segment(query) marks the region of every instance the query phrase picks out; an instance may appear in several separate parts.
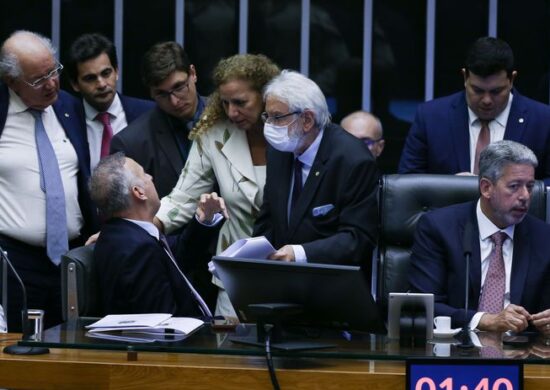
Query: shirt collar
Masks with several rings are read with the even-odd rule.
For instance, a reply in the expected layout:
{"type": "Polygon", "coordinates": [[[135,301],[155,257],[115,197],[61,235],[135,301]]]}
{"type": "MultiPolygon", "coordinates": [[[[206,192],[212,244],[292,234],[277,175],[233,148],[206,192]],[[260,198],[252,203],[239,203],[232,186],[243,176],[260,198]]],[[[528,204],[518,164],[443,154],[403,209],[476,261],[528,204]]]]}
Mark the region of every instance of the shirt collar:
{"type": "Polygon", "coordinates": [[[505,232],[510,239],[513,240],[515,228],[515,225],[511,225],[503,229],[499,229],[483,212],[480,205],[480,200],[478,200],[476,208],[476,214],[478,223],[479,231],[480,236],[481,240],[485,240],[493,234],[499,231],[505,232]]]}
{"type": "MultiPolygon", "coordinates": [[[[106,111],[113,117],[116,118],[121,113],[123,109],[118,93],[115,93],[114,99],[110,106],[106,111]]],[[[99,112],[84,99],[83,100],[83,104],[85,113],[87,120],[91,121],[95,120],[96,117],[99,112]]]]}
{"type": "Polygon", "coordinates": [[[298,160],[304,165],[311,167],[312,166],[319,148],[323,135],[325,129],[321,129],[319,133],[313,142],[301,155],[297,156],[298,160]]]}
{"type": "Polygon", "coordinates": [[[9,94],[9,99],[8,113],[10,113],[14,114],[23,112],[28,110],[29,108],[22,100],[17,93],[10,88],[8,88],[9,94]]]}
{"type": "MultiPolygon", "coordinates": [[[[513,99],[513,95],[510,91],[507,104],[502,112],[493,119],[495,121],[501,126],[505,129],[510,112],[511,106],[513,99]]],[[[469,125],[472,126],[476,121],[480,121],[479,120],[476,114],[471,110],[468,105],[469,125]]]]}
{"type": "Polygon", "coordinates": [[[144,229],[145,231],[156,239],[159,240],[159,236],[160,237],[158,228],[152,223],[147,221],[137,220],[127,218],[123,218],[126,220],[130,222],[134,223],[144,229]]]}

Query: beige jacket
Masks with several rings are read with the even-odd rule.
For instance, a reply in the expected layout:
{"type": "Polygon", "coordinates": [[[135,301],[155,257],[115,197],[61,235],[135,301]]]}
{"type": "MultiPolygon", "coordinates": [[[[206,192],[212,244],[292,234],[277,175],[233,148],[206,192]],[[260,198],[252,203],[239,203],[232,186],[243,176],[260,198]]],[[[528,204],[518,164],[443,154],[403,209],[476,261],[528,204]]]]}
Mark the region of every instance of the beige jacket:
{"type": "Polygon", "coordinates": [[[193,143],[187,162],[182,171],[178,181],[172,192],[161,200],[161,206],[157,216],[163,223],[166,232],[170,232],[185,224],[194,216],[198,200],[201,194],[211,192],[217,180],[220,191],[220,195],[224,198],[230,218],[225,222],[220,231],[217,247],[218,254],[238,239],[251,236],[254,223],[263,200],[263,189],[265,182],[265,172],[262,176],[261,183],[257,180],[245,132],[239,129],[229,122],[225,121],[215,125],[193,143]]]}

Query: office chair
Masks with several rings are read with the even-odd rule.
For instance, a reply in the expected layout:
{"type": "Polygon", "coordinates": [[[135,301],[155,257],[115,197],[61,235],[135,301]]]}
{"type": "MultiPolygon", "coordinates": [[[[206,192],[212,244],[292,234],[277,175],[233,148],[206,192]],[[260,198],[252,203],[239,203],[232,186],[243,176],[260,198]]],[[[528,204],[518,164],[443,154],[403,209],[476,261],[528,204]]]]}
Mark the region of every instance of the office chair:
{"type": "Polygon", "coordinates": [[[95,245],[88,245],[75,248],[63,255],[61,261],[61,273],[62,303],[63,317],[65,321],[75,320],[82,317],[102,317],[104,314],[102,308],[97,272],[94,262],[94,258],[93,254],[95,245]]]}
{"type": "MultiPolygon", "coordinates": [[[[417,221],[425,212],[450,205],[474,200],[479,197],[478,176],[465,176],[422,174],[408,174],[404,175],[387,175],[382,177],[379,190],[380,225],[379,250],[377,269],[377,300],[381,308],[387,311],[388,296],[390,292],[406,292],[410,288],[407,279],[412,245],[417,221]]],[[[537,181],[533,190],[529,213],[547,222],[547,209],[546,188],[543,181],[537,181]]]]}

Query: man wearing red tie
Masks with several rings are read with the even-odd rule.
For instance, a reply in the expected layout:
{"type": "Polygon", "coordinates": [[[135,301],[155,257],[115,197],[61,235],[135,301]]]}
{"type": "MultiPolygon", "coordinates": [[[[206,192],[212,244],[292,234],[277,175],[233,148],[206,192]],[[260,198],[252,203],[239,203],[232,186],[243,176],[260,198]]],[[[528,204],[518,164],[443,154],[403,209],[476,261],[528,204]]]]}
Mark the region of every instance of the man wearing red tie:
{"type": "Polygon", "coordinates": [[[82,95],[82,107],[79,112],[80,118],[86,128],[90,154],[90,170],[92,171],[97,164],[99,159],[109,154],[111,138],[142,114],[154,107],[154,102],[121,95],[116,92],[116,83],[118,79],[118,62],[115,47],[109,39],[102,35],[96,34],[85,34],[77,38],[71,45],[67,67],[73,89],[82,95]]]}
{"type": "Polygon", "coordinates": [[[534,174],[537,163],[534,153],[525,146],[515,142],[503,140],[492,143],[481,152],[479,167],[479,200],[438,209],[424,214],[418,222],[412,249],[409,281],[413,291],[435,294],[434,316],[451,316],[453,329],[467,324],[472,329],[497,332],[523,332],[529,325],[550,336],[550,246],[547,241],[550,236],[550,225],[528,213],[532,190],[535,183],[534,174]],[[469,281],[468,313],[465,319],[465,289],[466,277],[469,281]],[[471,247],[470,271],[467,276],[464,254],[471,247]]]}
{"type": "Polygon", "coordinates": [[[512,50],[508,44],[502,40],[490,37],[484,37],[476,40],[469,50],[462,73],[464,81],[465,90],[448,96],[435,99],[418,106],[417,112],[412,126],[409,132],[399,165],[399,173],[470,174],[478,174],[478,161],[481,150],[490,143],[504,139],[518,142],[530,148],[536,154],[539,164],[535,172],[535,179],[543,180],[550,186],[550,107],[521,95],[513,86],[517,75],[514,65],[514,58],[512,50]]]}

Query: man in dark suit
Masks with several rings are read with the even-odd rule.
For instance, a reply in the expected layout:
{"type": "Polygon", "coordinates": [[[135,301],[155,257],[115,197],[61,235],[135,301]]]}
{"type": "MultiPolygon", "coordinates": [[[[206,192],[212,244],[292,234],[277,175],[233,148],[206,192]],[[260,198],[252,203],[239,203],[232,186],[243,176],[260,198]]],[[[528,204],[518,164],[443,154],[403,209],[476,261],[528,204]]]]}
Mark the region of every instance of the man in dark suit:
{"type": "MultiPolygon", "coordinates": [[[[81,245],[86,236],[97,230],[97,218],[88,194],[89,163],[84,130],[77,119],[76,109],[77,101],[67,93],[59,89],[59,75],[63,67],[55,58],[55,50],[48,39],[38,34],[26,31],[16,31],[4,42],[0,54],[0,172],[0,245],[8,254],[26,287],[29,308],[45,310],[45,327],[51,326],[61,322],[61,306],[59,262],[62,254],[71,247],[81,245]]],[[[8,322],[10,331],[21,331],[21,289],[15,277],[9,272],[8,289],[9,293],[8,322]]]]}
{"type": "Polygon", "coordinates": [[[523,96],[512,87],[517,73],[514,69],[513,53],[508,43],[496,38],[485,37],[477,40],[470,49],[463,70],[465,91],[425,103],[419,106],[402,154],[398,173],[436,173],[440,174],[477,173],[479,152],[489,143],[504,139],[516,141],[529,147],[538,158],[539,164],[534,176],[550,185],[550,107],[523,96]]]}
{"type": "Polygon", "coordinates": [[[537,160],[533,152],[523,145],[510,141],[499,141],[490,145],[481,153],[479,168],[479,183],[480,197],[478,201],[461,204],[439,209],[425,214],[418,223],[411,258],[409,281],[414,291],[435,294],[435,315],[451,316],[453,327],[463,326],[466,320],[472,329],[504,332],[508,331],[521,332],[531,324],[544,334],[550,334],[550,246],[548,242],[550,235],[550,225],[528,214],[537,160]],[[464,318],[465,296],[465,270],[464,245],[470,246],[472,253],[470,265],[468,315],[464,318]],[[472,235],[464,236],[469,230],[472,235]]]}
{"type": "MultiPolygon", "coordinates": [[[[153,218],[161,205],[151,176],[147,174],[139,164],[120,152],[102,159],[94,171],[90,183],[91,196],[106,220],[94,250],[94,257],[98,268],[99,282],[103,297],[103,308],[106,313],[147,313],[164,312],[182,316],[211,316],[209,309],[183,273],[163,238],[153,223],[153,218]]],[[[211,229],[197,225],[198,233],[193,239],[202,240],[201,233],[211,234],[211,229]]]]}
{"type": "Polygon", "coordinates": [[[270,258],[286,261],[315,262],[363,265],[369,273],[371,251],[376,242],[377,215],[376,194],[378,172],[374,159],[365,144],[338,126],[330,123],[330,117],[324,95],[314,82],[297,72],[284,71],[269,83],[264,93],[266,105],[264,135],[271,146],[268,150],[266,183],[264,193],[264,201],[254,228],[254,235],[265,235],[277,250],[270,258]]]}
{"type": "Polygon", "coordinates": [[[191,143],[188,137],[189,131],[200,118],[205,106],[205,99],[198,95],[196,88],[197,74],[187,55],[181,46],[175,42],[164,42],[153,45],[145,54],[142,64],[142,75],[143,81],[157,105],[154,109],[141,117],[113,138],[111,145],[111,153],[121,151],[144,167],[145,171],[155,177],[155,185],[161,198],[168,195],[177,182],[187,158],[191,143]]]}
{"type": "Polygon", "coordinates": [[[103,35],[95,33],[81,35],[71,44],[67,69],[73,89],[82,96],[82,104],[79,111],[80,119],[87,130],[87,137],[90,153],[91,171],[95,168],[100,158],[109,154],[111,138],[142,114],[154,108],[154,103],[150,101],[117,94],[116,89],[116,83],[118,79],[118,61],[116,51],[112,42],[103,35]]]}

